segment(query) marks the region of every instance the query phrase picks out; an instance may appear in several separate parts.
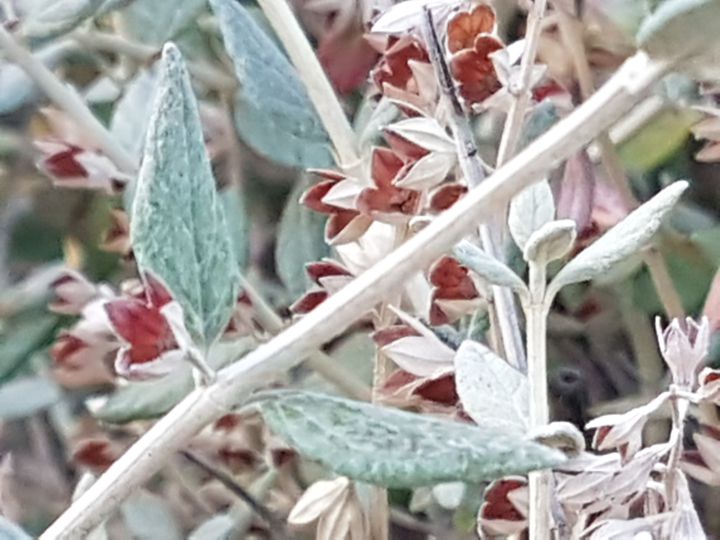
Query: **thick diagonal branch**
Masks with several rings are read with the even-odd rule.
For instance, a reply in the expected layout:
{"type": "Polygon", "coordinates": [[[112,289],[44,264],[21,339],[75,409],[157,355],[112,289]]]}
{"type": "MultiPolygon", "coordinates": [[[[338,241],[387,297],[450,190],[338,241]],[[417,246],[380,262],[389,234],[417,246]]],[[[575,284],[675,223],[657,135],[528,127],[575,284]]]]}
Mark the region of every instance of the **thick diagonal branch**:
{"type": "Polygon", "coordinates": [[[205,425],[248,398],[250,392],[266,383],[273,375],[296,365],[325,342],[340,334],[421,268],[425,268],[473,230],[498,207],[506,203],[512,196],[583,147],[631,109],[670,66],[650,60],[644,53],[639,53],[629,59],[611,79],[590,99],[489,177],[419,233],[274,339],[218,373],[218,380],[210,386],[194,391],[149,430],[88,489],[41,537],[46,540],[60,538],[83,538],[99,523],[112,513],[119,503],[160,468],[170,454],[183,447],[190,438],[205,425]]]}

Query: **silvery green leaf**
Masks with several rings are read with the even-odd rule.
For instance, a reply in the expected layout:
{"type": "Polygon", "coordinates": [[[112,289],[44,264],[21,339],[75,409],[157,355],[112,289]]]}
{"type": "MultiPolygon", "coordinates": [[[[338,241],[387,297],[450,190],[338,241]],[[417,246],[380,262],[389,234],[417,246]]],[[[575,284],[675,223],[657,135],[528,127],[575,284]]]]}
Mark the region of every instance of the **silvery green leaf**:
{"type": "Polygon", "coordinates": [[[591,280],[607,272],[616,264],[645,247],[660,227],[665,217],[669,214],[688,186],[686,181],[678,181],[665,188],[651,199],[632,212],[624,219],[564,266],[551,282],[548,288],[547,297],[552,298],[563,287],[569,284],[591,280]]]}
{"type": "Polygon", "coordinates": [[[188,540],[224,540],[228,539],[236,527],[235,520],[229,514],[225,513],[213,516],[205,521],[189,534],[188,540]]]}
{"type": "Polygon", "coordinates": [[[249,221],[245,204],[245,197],[242,189],[238,186],[234,186],[224,189],[220,194],[221,202],[223,206],[228,226],[229,233],[236,260],[239,268],[244,269],[248,263],[250,242],[249,233],[250,221],[249,221]]]}
{"type": "Polygon", "coordinates": [[[7,421],[30,416],[53,405],[61,399],[62,395],[60,388],[54,381],[46,377],[35,376],[31,377],[17,378],[0,385],[0,419],[7,421]]]}
{"type": "Polygon", "coordinates": [[[275,254],[278,275],[294,299],[304,293],[310,283],[305,271],[305,266],[308,262],[317,261],[329,255],[329,249],[324,239],[325,216],[309,209],[299,203],[300,196],[311,185],[307,176],[302,176],[297,182],[289,196],[280,222],[275,254]]]}
{"type": "Polygon", "coordinates": [[[543,180],[524,189],[512,199],[509,210],[508,219],[508,227],[515,242],[521,250],[525,248],[527,242],[531,235],[543,225],[554,219],[555,213],[555,206],[552,191],[547,181],[543,180]]]}
{"type": "Polygon", "coordinates": [[[433,497],[442,508],[449,510],[453,510],[459,507],[463,500],[467,486],[462,482],[448,482],[435,485],[432,489],[432,493],[433,497]]]}
{"type": "Polygon", "coordinates": [[[547,264],[563,257],[568,253],[574,244],[576,237],[576,225],[573,220],[568,219],[564,220],[556,220],[548,222],[532,233],[525,246],[523,253],[525,260],[534,262],[540,264],[547,264]]]}
{"type": "Polygon", "coordinates": [[[28,534],[20,527],[5,517],[0,514],[0,539],[5,540],[31,540],[32,537],[28,534]]]}
{"type": "Polygon", "coordinates": [[[300,168],[325,167],[332,165],[329,140],[303,85],[294,68],[278,47],[241,4],[233,0],[210,0],[210,4],[219,22],[226,49],[233,62],[240,85],[235,103],[235,120],[238,131],[247,144],[263,155],[283,165],[300,168]]]}
{"type": "Polygon", "coordinates": [[[140,42],[159,46],[174,37],[193,22],[206,4],[206,0],[177,0],[173,1],[161,0],[133,0],[127,8],[122,9],[119,13],[123,21],[123,30],[128,33],[129,37],[140,42]]]}
{"type": "Polygon", "coordinates": [[[181,540],[183,537],[181,529],[166,500],[159,496],[143,490],[132,496],[120,505],[120,510],[126,526],[132,538],[136,540],[181,540]]]}
{"type": "Polygon", "coordinates": [[[532,442],[520,434],[504,429],[475,426],[344,399],[297,391],[279,390],[266,393],[258,403],[270,428],[305,457],[318,461],[335,473],[356,480],[389,487],[415,487],[453,481],[480,482],[510,474],[521,474],[532,470],[554,466],[566,460],[562,453],[532,442]]]}
{"type": "Polygon", "coordinates": [[[59,322],[57,315],[45,313],[41,314],[35,313],[27,318],[23,317],[16,325],[8,323],[0,334],[0,385],[4,385],[7,381],[12,379],[26,364],[34,352],[43,348],[53,337],[59,322]]]}
{"type": "Polygon", "coordinates": [[[698,53],[704,53],[720,45],[720,35],[718,28],[720,17],[720,0],[666,0],[650,15],[645,20],[638,31],[637,38],[638,45],[652,56],[663,58],[679,58],[698,53]]]}
{"type": "MultiPolygon", "coordinates": [[[[93,416],[104,422],[121,424],[137,420],[153,419],[163,415],[192,391],[194,385],[191,366],[187,364],[180,369],[164,377],[157,379],[129,383],[116,389],[98,409],[93,411],[93,416]]],[[[208,356],[208,363],[212,369],[217,370],[237,360],[254,346],[250,340],[242,339],[227,343],[221,342],[215,344],[211,349],[208,356]]]]}
{"type": "Polygon", "coordinates": [[[25,0],[20,7],[23,12],[22,27],[23,34],[29,38],[51,38],[70,31],[96,12],[104,0],[25,0]]]}
{"type": "Polygon", "coordinates": [[[466,339],[457,351],[454,359],[456,388],[464,409],[478,425],[494,427],[518,434],[526,433],[529,414],[529,390],[526,376],[512,367],[504,360],[483,344],[466,339]]]}
{"type": "Polygon", "coordinates": [[[110,124],[110,131],[117,141],[140,162],[147,128],[152,111],[157,86],[158,74],[156,69],[148,69],[140,72],[126,85],[124,94],[117,103],[110,124]]]}
{"type": "Polygon", "coordinates": [[[508,287],[517,292],[523,292],[527,290],[526,285],[515,272],[508,267],[467,240],[458,243],[453,250],[453,254],[462,264],[466,266],[490,284],[508,287]]]}
{"type": "Polygon", "coordinates": [[[112,11],[126,7],[132,3],[137,0],[104,0],[104,1],[97,11],[97,16],[101,16],[106,14],[112,11]]]}
{"type": "Polygon", "coordinates": [[[153,114],[149,123],[142,165],[132,207],[131,240],[140,270],[151,273],[163,282],[184,310],[187,328],[199,344],[210,345],[225,328],[236,302],[239,285],[239,272],[221,201],[217,193],[209,159],[206,153],[198,111],[182,56],[173,44],[164,47],[160,76],[153,114]]]}

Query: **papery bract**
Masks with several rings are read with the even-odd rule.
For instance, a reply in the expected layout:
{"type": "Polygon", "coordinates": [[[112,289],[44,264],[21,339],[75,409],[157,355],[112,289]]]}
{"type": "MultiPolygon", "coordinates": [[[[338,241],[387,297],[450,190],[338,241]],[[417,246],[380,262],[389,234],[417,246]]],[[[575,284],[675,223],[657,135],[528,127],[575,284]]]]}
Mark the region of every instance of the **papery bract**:
{"type": "Polygon", "coordinates": [[[663,330],[660,323],[660,319],[656,318],[656,331],[661,353],[673,376],[673,382],[681,387],[691,389],[696,385],[696,378],[698,369],[708,353],[709,341],[709,321],[704,316],[699,323],[690,318],[686,318],[684,322],[676,318],[663,330]]]}
{"type": "Polygon", "coordinates": [[[468,269],[453,258],[447,256],[438,260],[431,268],[429,272],[429,280],[433,287],[431,295],[431,301],[429,319],[432,325],[447,324],[453,322],[463,314],[474,311],[481,305],[482,300],[468,269]]]}
{"type": "Polygon", "coordinates": [[[110,159],[94,150],[59,141],[38,141],[35,146],[42,152],[43,156],[38,163],[38,168],[52,178],[55,185],[60,187],[73,188],[98,189],[112,195],[122,191],[129,179],[127,175],[119,171],[110,159]]]}

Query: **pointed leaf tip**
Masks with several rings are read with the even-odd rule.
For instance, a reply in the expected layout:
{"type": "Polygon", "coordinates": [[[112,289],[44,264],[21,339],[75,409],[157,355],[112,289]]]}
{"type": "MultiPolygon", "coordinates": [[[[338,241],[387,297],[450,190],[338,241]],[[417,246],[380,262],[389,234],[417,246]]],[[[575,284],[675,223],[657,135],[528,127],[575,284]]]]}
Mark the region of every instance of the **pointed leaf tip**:
{"type": "Polygon", "coordinates": [[[610,270],[614,265],[646,247],[652,238],[662,225],[663,221],[672,210],[689,185],[688,181],[677,181],[664,189],[632,212],[625,218],[564,266],[551,282],[548,289],[548,298],[552,298],[560,289],[568,284],[589,281],[610,270]]]}
{"type": "Polygon", "coordinates": [[[182,55],[174,44],[168,42],[163,48],[160,79],[147,132],[141,168],[138,177],[135,199],[132,205],[131,240],[140,269],[157,277],[165,283],[173,296],[182,306],[188,328],[198,345],[209,345],[220,335],[226,326],[236,301],[239,284],[239,270],[231,241],[224,209],[218,194],[205,144],[198,108],[182,55]]]}

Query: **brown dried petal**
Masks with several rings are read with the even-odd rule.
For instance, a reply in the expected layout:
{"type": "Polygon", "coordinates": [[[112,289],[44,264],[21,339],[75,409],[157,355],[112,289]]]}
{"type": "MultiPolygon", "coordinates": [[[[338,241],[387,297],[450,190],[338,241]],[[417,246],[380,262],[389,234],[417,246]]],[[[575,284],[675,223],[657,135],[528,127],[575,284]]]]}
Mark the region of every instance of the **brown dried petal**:
{"type": "Polygon", "coordinates": [[[476,37],[481,34],[485,34],[493,32],[495,25],[495,13],[490,5],[480,4],[471,12],[460,13],[449,22],[447,31],[448,41],[448,48],[451,54],[467,48],[472,48],[476,37]]]}

